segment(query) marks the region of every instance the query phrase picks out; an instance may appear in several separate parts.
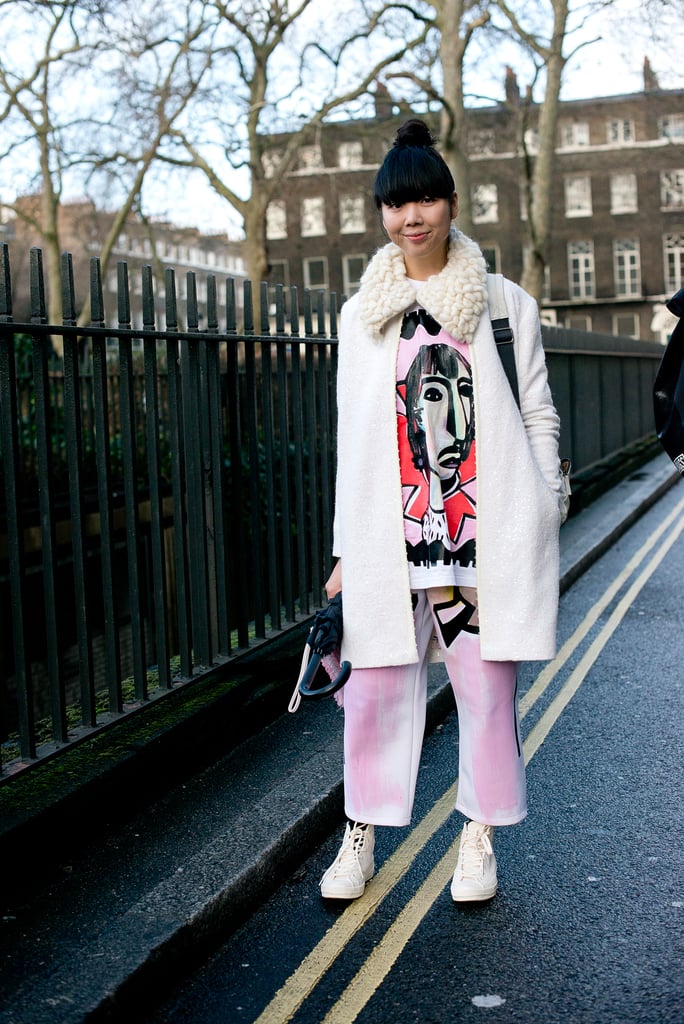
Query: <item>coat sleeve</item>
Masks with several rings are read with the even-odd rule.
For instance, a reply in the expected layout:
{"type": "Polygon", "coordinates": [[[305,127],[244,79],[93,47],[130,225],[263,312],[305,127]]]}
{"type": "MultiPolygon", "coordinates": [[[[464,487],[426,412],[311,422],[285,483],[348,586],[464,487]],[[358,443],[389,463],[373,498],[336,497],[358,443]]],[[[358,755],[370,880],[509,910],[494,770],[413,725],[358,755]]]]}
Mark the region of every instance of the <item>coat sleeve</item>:
{"type": "Polygon", "coordinates": [[[557,495],[559,509],[563,512],[564,494],[558,449],[560,422],[551,394],[537,306],[535,300],[515,284],[507,282],[506,302],[508,307],[513,313],[514,347],[519,386],[521,413],[530,446],[536,462],[550,489],[557,495]]]}

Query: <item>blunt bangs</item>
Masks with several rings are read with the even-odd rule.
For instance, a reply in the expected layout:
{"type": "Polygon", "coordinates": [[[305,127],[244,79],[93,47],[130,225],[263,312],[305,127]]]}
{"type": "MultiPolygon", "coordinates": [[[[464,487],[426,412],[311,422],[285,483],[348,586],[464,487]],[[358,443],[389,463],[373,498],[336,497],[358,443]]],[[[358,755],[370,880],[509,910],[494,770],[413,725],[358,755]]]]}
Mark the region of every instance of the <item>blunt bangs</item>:
{"type": "Polygon", "coordinates": [[[435,151],[424,147],[407,146],[390,150],[386,156],[376,176],[374,184],[374,198],[378,209],[383,205],[400,206],[405,203],[427,199],[451,199],[455,190],[455,185],[452,175],[442,157],[435,151]]]}

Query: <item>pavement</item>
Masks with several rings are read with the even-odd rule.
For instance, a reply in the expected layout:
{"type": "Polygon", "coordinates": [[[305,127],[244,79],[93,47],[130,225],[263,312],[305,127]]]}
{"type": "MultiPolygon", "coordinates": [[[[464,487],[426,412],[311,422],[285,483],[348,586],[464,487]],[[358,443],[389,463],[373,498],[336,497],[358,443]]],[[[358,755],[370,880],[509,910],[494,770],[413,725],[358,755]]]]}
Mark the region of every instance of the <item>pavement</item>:
{"type": "MultiPolygon", "coordinates": [[[[170,978],[191,970],[280,885],[343,819],[342,745],[341,713],[332,699],[303,702],[296,714],[287,714],[285,697],[282,715],[205,769],[190,776],[130,818],[112,822],[85,847],[80,845],[49,872],[44,884],[17,891],[4,908],[0,944],[4,957],[0,981],[0,1023],[5,1024],[80,1024],[93,1021],[135,1020],[135,1002],[165,988],[170,978]]],[[[561,530],[561,587],[564,591],[681,477],[661,453],[571,518],[561,530]]],[[[433,666],[430,673],[427,729],[433,730],[453,709],[453,697],[442,665],[433,666]]],[[[3,875],[11,878],[12,865],[4,864],[3,875]]]]}

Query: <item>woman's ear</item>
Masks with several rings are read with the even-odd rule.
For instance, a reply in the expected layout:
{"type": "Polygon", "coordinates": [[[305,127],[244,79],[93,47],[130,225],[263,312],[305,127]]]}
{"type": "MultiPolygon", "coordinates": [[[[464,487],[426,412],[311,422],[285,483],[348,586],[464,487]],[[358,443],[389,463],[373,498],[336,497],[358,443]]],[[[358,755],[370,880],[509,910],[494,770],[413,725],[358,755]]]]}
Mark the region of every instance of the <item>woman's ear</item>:
{"type": "Polygon", "coordinates": [[[458,214],[458,195],[455,191],[451,200],[451,218],[452,220],[456,218],[458,214]]]}

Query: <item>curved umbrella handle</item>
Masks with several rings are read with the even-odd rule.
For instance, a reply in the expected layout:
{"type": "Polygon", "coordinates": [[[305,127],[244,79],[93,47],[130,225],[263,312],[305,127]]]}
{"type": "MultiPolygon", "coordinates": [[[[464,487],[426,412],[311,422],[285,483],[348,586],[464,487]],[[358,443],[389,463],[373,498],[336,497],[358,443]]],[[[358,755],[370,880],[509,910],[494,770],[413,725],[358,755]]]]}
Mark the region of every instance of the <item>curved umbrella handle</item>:
{"type": "Polygon", "coordinates": [[[341,662],[340,671],[336,677],[320,687],[313,687],[312,684],[321,663],[321,655],[316,652],[312,652],[307,666],[299,681],[298,686],[299,693],[304,697],[311,698],[317,698],[334,694],[345,684],[349,677],[352,667],[350,661],[341,662]]]}

